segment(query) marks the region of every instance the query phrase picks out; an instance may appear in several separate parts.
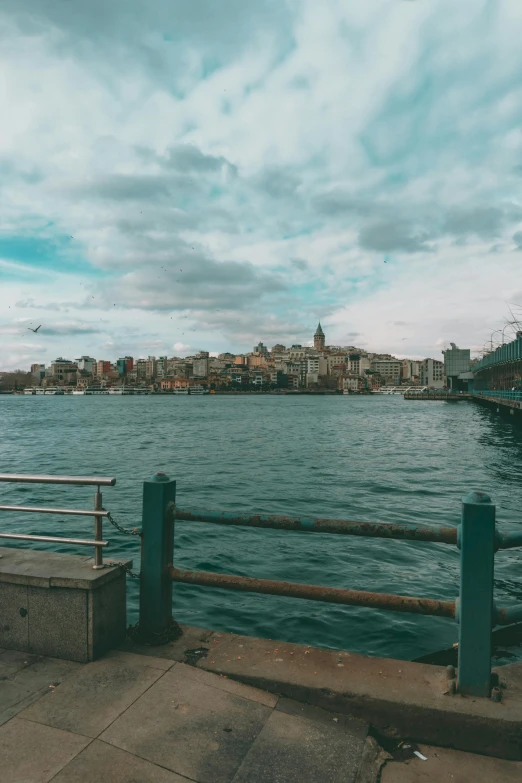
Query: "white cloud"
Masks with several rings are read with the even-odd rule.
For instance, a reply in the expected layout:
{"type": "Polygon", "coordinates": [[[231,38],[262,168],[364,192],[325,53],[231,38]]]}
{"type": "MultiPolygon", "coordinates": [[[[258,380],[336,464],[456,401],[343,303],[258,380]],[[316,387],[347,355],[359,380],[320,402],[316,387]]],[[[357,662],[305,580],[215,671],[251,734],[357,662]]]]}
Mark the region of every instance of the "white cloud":
{"type": "Polygon", "coordinates": [[[320,316],[333,343],[357,332],[369,348],[421,355],[440,350],[440,339],[474,345],[508,313],[505,302],[518,272],[521,242],[522,90],[516,77],[522,26],[517,0],[422,3],[390,2],[354,3],[342,0],[326,9],[311,0],[298,3],[224,0],[217,15],[214,3],[151,2],[146,9],[136,0],[3,1],[0,11],[1,54],[0,227],[0,330],[11,342],[0,344],[0,368],[26,361],[29,350],[18,332],[21,317],[43,323],[40,343],[55,354],[162,352],[187,341],[210,350],[243,350],[259,340],[306,343],[320,316]],[[396,321],[408,322],[408,335],[391,327],[396,321]]]}

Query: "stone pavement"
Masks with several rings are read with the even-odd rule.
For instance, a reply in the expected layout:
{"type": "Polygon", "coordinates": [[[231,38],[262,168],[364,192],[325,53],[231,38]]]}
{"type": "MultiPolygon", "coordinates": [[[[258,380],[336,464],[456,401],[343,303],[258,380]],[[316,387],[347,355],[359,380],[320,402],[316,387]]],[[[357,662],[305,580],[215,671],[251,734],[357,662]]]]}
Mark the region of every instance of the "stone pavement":
{"type": "Polygon", "coordinates": [[[36,658],[23,653],[0,652],[3,679],[0,683],[0,715],[0,779],[8,783],[181,783],[185,781],[211,783],[354,783],[369,728],[364,721],[322,710],[245,685],[216,674],[167,659],[117,651],[87,666],[36,658]]]}

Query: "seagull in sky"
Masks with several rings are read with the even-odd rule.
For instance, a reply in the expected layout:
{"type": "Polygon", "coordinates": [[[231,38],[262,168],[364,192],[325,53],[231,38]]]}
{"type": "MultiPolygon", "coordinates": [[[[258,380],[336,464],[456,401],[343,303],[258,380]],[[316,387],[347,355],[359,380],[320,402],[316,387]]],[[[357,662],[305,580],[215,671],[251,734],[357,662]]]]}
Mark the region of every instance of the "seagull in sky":
{"type": "Polygon", "coordinates": [[[34,332],[35,333],[39,332],[38,331],[41,327],[41,325],[38,326],[38,327],[34,329],[30,327],[28,327],[28,330],[30,330],[34,332]]]}

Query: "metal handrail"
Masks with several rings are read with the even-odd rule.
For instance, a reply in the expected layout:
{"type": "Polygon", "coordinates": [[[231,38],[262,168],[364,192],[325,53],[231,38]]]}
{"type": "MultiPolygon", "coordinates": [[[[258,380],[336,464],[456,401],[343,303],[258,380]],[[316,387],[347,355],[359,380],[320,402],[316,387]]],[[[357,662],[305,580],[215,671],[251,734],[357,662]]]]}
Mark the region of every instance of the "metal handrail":
{"type": "Polygon", "coordinates": [[[23,474],[0,474],[0,482],[27,483],[58,484],[70,484],[90,486],[114,486],[116,483],[116,478],[88,477],[55,476],[23,474]]]}
{"type": "Polygon", "coordinates": [[[104,547],[108,545],[109,541],[104,541],[80,539],[37,535],[6,533],[0,533],[0,538],[20,540],[30,540],[44,542],[49,542],[69,544],[73,544],[98,547],[104,547]]]}
{"type": "Polygon", "coordinates": [[[4,505],[0,505],[0,511],[29,512],[35,512],[62,515],[87,516],[103,517],[108,515],[108,512],[104,510],[88,510],[66,509],[43,507],[14,506],[4,505]]]}
{"type": "Polygon", "coordinates": [[[35,483],[46,484],[96,486],[97,490],[94,499],[94,509],[90,510],[43,507],[21,506],[0,505],[0,511],[31,513],[38,513],[75,516],[89,516],[94,517],[94,540],[12,533],[0,533],[0,538],[6,539],[49,542],[87,546],[94,546],[94,569],[103,569],[103,548],[108,545],[109,541],[103,541],[103,535],[102,526],[103,518],[110,514],[103,508],[101,486],[115,486],[116,478],[56,476],[25,474],[0,474],[0,482],[21,483],[35,483]]]}

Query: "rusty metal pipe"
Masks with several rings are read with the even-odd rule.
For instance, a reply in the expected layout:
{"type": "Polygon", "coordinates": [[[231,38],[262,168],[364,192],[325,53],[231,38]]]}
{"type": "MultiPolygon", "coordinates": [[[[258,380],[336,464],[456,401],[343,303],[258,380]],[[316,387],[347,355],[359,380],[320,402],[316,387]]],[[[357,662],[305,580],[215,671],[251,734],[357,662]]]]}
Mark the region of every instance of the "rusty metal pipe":
{"type": "Polygon", "coordinates": [[[382,593],[377,593],[320,586],[213,573],[213,572],[186,570],[170,566],[169,571],[171,578],[175,582],[218,588],[283,596],[393,611],[455,618],[455,602],[424,598],[419,598],[382,593]]]}
{"type": "Polygon", "coordinates": [[[396,524],[317,518],[309,518],[274,515],[244,514],[233,512],[217,512],[188,508],[179,508],[171,504],[169,511],[172,517],[178,520],[224,525],[278,529],[299,532],[328,533],[368,537],[387,538],[451,544],[457,544],[457,528],[437,526],[423,526],[415,524],[396,524]]]}

